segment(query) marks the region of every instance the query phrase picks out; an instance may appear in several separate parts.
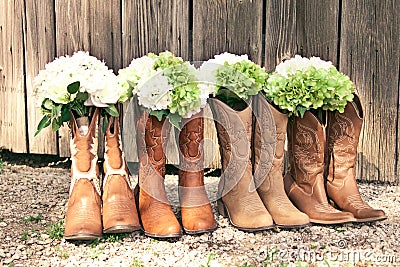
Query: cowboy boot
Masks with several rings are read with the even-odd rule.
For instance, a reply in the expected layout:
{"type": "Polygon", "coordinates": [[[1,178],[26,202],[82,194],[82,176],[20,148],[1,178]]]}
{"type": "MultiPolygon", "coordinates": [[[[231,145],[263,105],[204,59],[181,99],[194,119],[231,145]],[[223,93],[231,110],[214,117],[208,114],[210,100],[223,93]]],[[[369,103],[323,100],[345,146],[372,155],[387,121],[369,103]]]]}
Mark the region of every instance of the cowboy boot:
{"type": "Polygon", "coordinates": [[[310,223],[309,218],[306,214],[299,211],[291,202],[285,193],[283,181],[283,171],[284,149],[286,137],[286,131],[288,119],[288,115],[280,112],[271,105],[268,102],[262,95],[258,95],[254,100],[253,104],[256,115],[253,140],[254,144],[254,178],[258,194],[278,227],[285,228],[289,228],[304,227],[310,223]]]}
{"type": "Polygon", "coordinates": [[[103,202],[103,233],[117,233],[132,232],[140,229],[140,227],[135,200],[129,178],[129,173],[122,148],[122,144],[120,132],[119,117],[111,117],[110,116],[105,134],[105,148],[103,168],[104,169],[103,190],[102,200],[103,202]]]}
{"type": "Polygon", "coordinates": [[[141,223],[145,234],[150,237],[163,238],[178,237],[182,235],[182,231],[180,225],[173,212],[166,195],[164,182],[165,172],[166,156],[164,152],[164,148],[168,139],[171,127],[171,124],[163,118],[160,122],[155,116],[146,114],[148,112],[143,112],[142,116],[138,122],[137,126],[138,130],[138,138],[139,172],[139,187],[137,200],[141,223]]]}
{"type": "Polygon", "coordinates": [[[306,111],[303,118],[295,117],[293,121],[289,123],[288,130],[289,169],[284,178],[285,190],[290,199],[299,210],[305,213],[310,217],[310,221],[314,223],[325,224],[336,224],[350,222],[354,222],[356,218],[349,212],[344,212],[334,209],[328,202],[326,194],[323,174],[324,170],[325,134],[325,128],[321,123],[310,111],[306,111]]]}
{"type": "Polygon", "coordinates": [[[180,132],[176,131],[176,135],[180,150],[179,156],[180,160],[179,181],[179,192],[181,208],[182,222],[183,227],[186,233],[191,234],[196,234],[213,231],[218,227],[214,217],[212,210],[204,185],[204,169],[203,164],[204,160],[203,141],[204,122],[203,115],[203,110],[189,119],[183,119],[181,123],[183,126],[180,132]]]}
{"type": "Polygon", "coordinates": [[[355,164],[357,153],[357,149],[359,137],[361,131],[363,120],[363,113],[361,104],[357,94],[352,102],[347,103],[344,113],[340,113],[336,111],[328,113],[327,135],[328,149],[328,154],[326,166],[328,171],[326,175],[327,185],[327,193],[329,198],[342,210],[352,213],[358,222],[364,222],[377,221],[386,219],[384,211],[371,208],[368,204],[363,201],[358,189],[355,176],[355,164]]]}
{"type": "Polygon", "coordinates": [[[64,238],[67,240],[93,240],[102,236],[102,230],[100,188],[100,184],[99,169],[97,163],[98,158],[97,153],[98,144],[97,141],[98,109],[96,109],[92,118],[90,125],[88,120],[80,122],[86,118],[75,119],[74,115],[71,112],[71,125],[72,139],[70,143],[71,155],[71,182],[65,226],[64,238]]]}
{"type": "Polygon", "coordinates": [[[273,222],[272,218],[268,212],[256,191],[252,175],[251,152],[252,116],[252,110],[249,106],[240,111],[235,111],[224,103],[217,99],[212,99],[211,104],[216,126],[217,133],[221,157],[222,171],[223,173],[219,182],[218,191],[219,198],[218,203],[218,209],[220,214],[225,217],[229,217],[230,223],[240,230],[252,232],[267,229],[273,227],[273,222]]]}

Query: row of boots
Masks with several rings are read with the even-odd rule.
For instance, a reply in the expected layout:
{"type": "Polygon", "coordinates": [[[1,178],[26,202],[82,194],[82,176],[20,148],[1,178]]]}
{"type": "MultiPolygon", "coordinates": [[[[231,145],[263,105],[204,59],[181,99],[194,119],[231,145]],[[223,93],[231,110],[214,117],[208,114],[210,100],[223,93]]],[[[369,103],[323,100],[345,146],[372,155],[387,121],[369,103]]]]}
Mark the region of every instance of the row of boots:
{"type": "MultiPolygon", "coordinates": [[[[386,219],[385,212],[372,208],[362,200],[355,179],[355,165],[358,141],[363,119],[361,104],[357,96],[347,104],[344,113],[328,112],[326,122],[322,121],[309,110],[302,116],[289,121],[288,117],[266,101],[264,97],[257,95],[246,107],[236,111],[218,99],[211,99],[210,104],[214,116],[221,157],[222,173],[218,187],[218,212],[228,218],[233,226],[244,231],[258,231],[273,227],[288,228],[304,227],[310,223],[329,224],[375,221],[386,219]],[[285,146],[286,136],[288,141],[289,167],[283,178],[285,146]]],[[[203,143],[204,121],[202,112],[181,122],[181,130],[175,134],[179,148],[179,196],[182,221],[178,221],[167,198],[164,184],[166,159],[165,147],[171,133],[171,124],[165,119],[159,120],[145,111],[136,109],[137,142],[139,163],[139,183],[133,190],[123,152],[118,118],[110,117],[105,135],[104,176],[101,182],[97,160],[97,141],[98,109],[94,114],[90,124],[71,117],[72,140],[71,145],[71,183],[65,229],[65,240],[91,240],[99,237],[104,233],[130,232],[142,229],[147,236],[159,238],[180,237],[184,231],[189,234],[198,234],[215,230],[217,225],[204,185],[204,154],[203,143]]]]}

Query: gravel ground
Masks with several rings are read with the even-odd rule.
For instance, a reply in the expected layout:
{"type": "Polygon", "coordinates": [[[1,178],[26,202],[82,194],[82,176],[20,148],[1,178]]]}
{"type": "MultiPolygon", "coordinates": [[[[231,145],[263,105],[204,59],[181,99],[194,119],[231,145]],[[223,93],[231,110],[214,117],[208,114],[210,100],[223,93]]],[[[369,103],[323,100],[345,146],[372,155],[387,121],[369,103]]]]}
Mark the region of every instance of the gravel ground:
{"type": "MultiPolygon", "coordinates": [[[[54,157],[48,156],[21,155],[9,154],[2,157],[5,164],[1,169],[0,180],[0,265],[5,266],[244,266],[400,266],[400,230],[400,217],[399,213],[400,197],[400,186],[384,184],[362,183],[360,189],[364,197],[372,206],[384,209],[388,216],[387,220],[375,223],[338,225],[334,226],[320,226],[314,225],[300,230],[270,230],[257,233],[245,233],[230,226],[228,221],[217,214],[215,201],[211,202],[220,227],[215,232],[196,236],[185,235],[180,238],[166,241],[146,237],[140,232],[123,235],[109,235],[93,242],[67,242],[59,237],[62,233],[62,222],[65,216],[69,185],[69,160],[54,162],[54,157]]],[[[166,181],[170,200],[175,205],[174,210],[179,218],[179,209],[177,208],[176,175],[168,175],[166,181]]],[[[217,178],[206,177],[207,188],[211,199],[215,200],[217,178]]]]}

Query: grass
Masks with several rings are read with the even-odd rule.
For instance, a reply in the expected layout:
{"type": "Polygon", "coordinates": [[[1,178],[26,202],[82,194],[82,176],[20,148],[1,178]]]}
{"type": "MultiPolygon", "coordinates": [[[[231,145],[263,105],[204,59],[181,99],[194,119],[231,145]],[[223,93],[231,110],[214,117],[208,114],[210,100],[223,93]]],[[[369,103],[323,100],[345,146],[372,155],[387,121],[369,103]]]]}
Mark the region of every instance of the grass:
{"type": "Polygon", "coordinates": [[[32,215],[25,218],[24,217],[24,222],[25,224],[29,224],[30,222],[39,223],[43,218],[42,214],[40,214],[36,216],[32,216],[32,215]]]}
{"type": "Polygon", "coordinates": [[[207,259],[206,265],[201,265],[201,267],[209,267],[211,265],[211,261],[216,257],[216,254],[214,253],[210,253],[207,259]]]}
{"type": "Polygon", "coordinates": [[[53,224],[49,225],[47,231],[46,231],[50,238],[54,240],[61,240],[63,237],[64,236],[65,224],[64,220],[61,220],[60,222],[53,224]]]}
{"type": "Polygon", "coordinates": [[[132,261],[132,265],[131,263],[130,267],[140,267],[144,266],[140,260],[135,257],[134,257],[132,261]]]}
{"type": "Polygon", "coordinates": [[[3,169],[5,165],[5,164],[2,159],[1,150],[0,152],[0,174],[3,173],[3,169]]]}

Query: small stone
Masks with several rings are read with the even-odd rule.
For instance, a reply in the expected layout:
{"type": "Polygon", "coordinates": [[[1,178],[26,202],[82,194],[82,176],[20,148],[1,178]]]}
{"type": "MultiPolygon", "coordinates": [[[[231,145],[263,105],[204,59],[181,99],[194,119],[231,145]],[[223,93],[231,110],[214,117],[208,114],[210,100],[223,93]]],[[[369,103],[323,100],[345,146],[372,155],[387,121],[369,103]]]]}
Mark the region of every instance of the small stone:
{"type": "Polygon", "coordinates": [[[7,225],[8,224],[4,222],[0,222],[0,227],[6,227],[7,225]]]}

